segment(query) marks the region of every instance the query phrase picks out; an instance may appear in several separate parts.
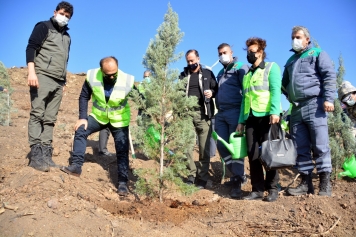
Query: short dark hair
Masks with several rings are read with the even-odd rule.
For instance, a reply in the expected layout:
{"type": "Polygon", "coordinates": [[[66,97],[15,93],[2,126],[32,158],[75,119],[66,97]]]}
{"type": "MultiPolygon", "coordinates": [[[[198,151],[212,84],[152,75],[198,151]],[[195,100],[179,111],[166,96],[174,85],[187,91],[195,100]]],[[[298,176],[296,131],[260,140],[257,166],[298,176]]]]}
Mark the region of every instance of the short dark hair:
{"type": "Polygon", "coordinates": [[[104,63],[108,62],[109,61],[113,60],[115,61],[117,66],[118,66],[118,60],[113,56],[107,56],[109,57],[105,57],[101,59],[99,65],[100,63],[100,68],[102,68],[104,63]]]}
{"type": "Polygon", "coordinates": [[[185,55],[186,58],[190,53],[194,53],[198,58],[199,56],[199,55],[198,51],[194,49],[191,49],[187,51],[185,55]]]}
{"type": "Polygon", "coordinates": [[[56,11],[58,11],[62,9],[64,9],[65,12],[69,13],[72,18],[74,12],[73,5],[65,1],[63,1],[59,3],[56,8],[56,11]]]}
{"type": "Polygon", "coordinates": [[[252,37],[246,40],[246,44],[247,48],[245,49],[246,51],[248,47],[252,45],[257,45],[258,47],[258,51],[263,51],[263,54],[262,59],[264,60],[266,57],[265,49],[267,46],[266,40],[263,39],[258,37],[252,37]]]}
{"type": "Polygon", "coordinates": [[[225,47],[229,47],[231,50],[231,46],[229,44],[225,43],[221,43],[218,47],[218,51],[219,50],[225,47]]]}

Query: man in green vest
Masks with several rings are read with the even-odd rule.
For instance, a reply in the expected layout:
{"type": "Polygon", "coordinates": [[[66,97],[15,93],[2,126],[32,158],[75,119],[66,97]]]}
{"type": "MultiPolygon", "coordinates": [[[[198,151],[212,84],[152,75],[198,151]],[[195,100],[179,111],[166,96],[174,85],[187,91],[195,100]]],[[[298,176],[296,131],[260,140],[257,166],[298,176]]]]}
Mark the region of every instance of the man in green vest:
{"type": "Polygon", "coordinates": [[[128,179],[129,161],[128,157],[129,153],[129,135],[130,109],[127,98],[133,87],[134,81],[134,77],[125,73],[118,69],[118,60],[113,56],[103,58],[100,62],[100,68],[89,70],[79,98],[79,119],[75,126],[75,133],[71,164],[67,167],[62,167],[61,170],[71,175],[79,177],[81,174],[84,161],[84,154],[86,149],[87,137],[91,134],[106,128],[109,128],[114,139],[117,159],[118,171],[118,194],[125,197],[128,193],[127,183],[128,179]],[[93,104],[91,114],[87,117],[88,103],[91,97],[93,104]]]}

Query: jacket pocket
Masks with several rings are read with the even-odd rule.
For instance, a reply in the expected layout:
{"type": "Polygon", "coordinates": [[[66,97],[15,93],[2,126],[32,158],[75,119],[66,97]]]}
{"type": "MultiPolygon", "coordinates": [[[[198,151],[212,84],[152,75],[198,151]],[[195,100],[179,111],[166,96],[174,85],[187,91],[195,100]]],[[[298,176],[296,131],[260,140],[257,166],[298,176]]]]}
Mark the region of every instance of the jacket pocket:
{"type": "Polygon", "coordinates": [[[306,58],[302,58],[300,62],[300,73],[313,73],[315,70],[315,61],[314,57],[308,57],[306,58]]]}

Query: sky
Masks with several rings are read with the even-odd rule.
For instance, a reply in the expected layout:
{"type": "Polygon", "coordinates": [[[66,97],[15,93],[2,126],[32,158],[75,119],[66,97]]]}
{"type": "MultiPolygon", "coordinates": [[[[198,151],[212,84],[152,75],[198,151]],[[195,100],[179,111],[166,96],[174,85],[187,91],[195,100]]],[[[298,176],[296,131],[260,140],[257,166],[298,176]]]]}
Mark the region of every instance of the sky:
{"type": "MultiPolygon", "coordinates": [[[[328,54],[338,68],[338,57],[342,54],[346,71],[344,79],[356,85],[356,69],[354,63],[356,36],[356,0],[350,0],[257,0],[253,1],[245,0],[232,0],[228,1],[208,0],[204,1],[200,0],[191,1],[187,0],[153,0],[149,1],[139,0],[133,1],[111,0],[68,0],[74,7],[74,13],[68,25],[72,41],[68,69],[72,73],[80,73],[99,66],[100,59],[106,56],[115,56],[119,61],[119,67],[122,71],[135,76],[135,81],[141,81],[145,69],[142,64],[142,60],[150,40],[154,38],[167,10],[169,2],[179,17],[179,26],[184,35],[182,42],[177,47],[177,53],[193,49],[199,50],[201,64],[212,66],[218,59],[217,46],[224,42],[231,45],[235,56],[242,62],[247,63],[245,47],[245,41],[250,37],[256,36],[267,40],[267,61],[275,62],[280,66],[282,73],[286,61],[291,55],[291,30],[293,26],[300,25],[307,27],[311,35],[328,54]]],[[[0,59],[8,68],[26,66],[25,50],[31,33],[35,24],[40,21],[47,20],[51,17],[59,1],[49,0],[33,0],[29,1],[17,0],[0,0],[0,23],[2,27],[0,35],[0,59]]],[[[186,66],[186,62],[184,58],[170,66],[181,71],[186,66]]],[[[222,67],[220,63],[213,68],[215,76],[222,67]]],[[[282,100],[283,109],[288,109],[288,101],[282,100]]]]}

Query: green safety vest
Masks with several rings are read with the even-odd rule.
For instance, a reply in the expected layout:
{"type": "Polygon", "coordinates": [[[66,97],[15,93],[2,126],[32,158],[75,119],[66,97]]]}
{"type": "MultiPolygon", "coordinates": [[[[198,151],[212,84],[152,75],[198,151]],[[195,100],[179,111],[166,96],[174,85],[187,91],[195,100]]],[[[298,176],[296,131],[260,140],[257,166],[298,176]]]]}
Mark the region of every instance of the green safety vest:
{"type": "Polygon", "coordinates": [[[244,106],[244,115],[247,116],[251,109],[257,112],[269,112],[271,107],[271,101],[269,87],[269,81],[268,79],[271,67],[272,67],[273,63],[265,62],[265,69],[258,68],[253,75],[251,71],[250,71],[244,76],[243,81],[244,106]]]}
{"type": "Polygon", "coordinates": [[[112,92],[108,101],[106,102],[104,89],[103,82],[103,75],[101,70],[98,68],[96,69],[92,69],[87,72],[87,81],[92,90],[92,100],[93,102],[92,111],[90,115],[94,117],[99,123],[104,124],[110,123],[114,127],[124,127],[129,126],[130,120],[130,109],[127,97],[133,87],[134,81],[134,76],[125,73],[118,69],[118,76],[112,92]]]}

